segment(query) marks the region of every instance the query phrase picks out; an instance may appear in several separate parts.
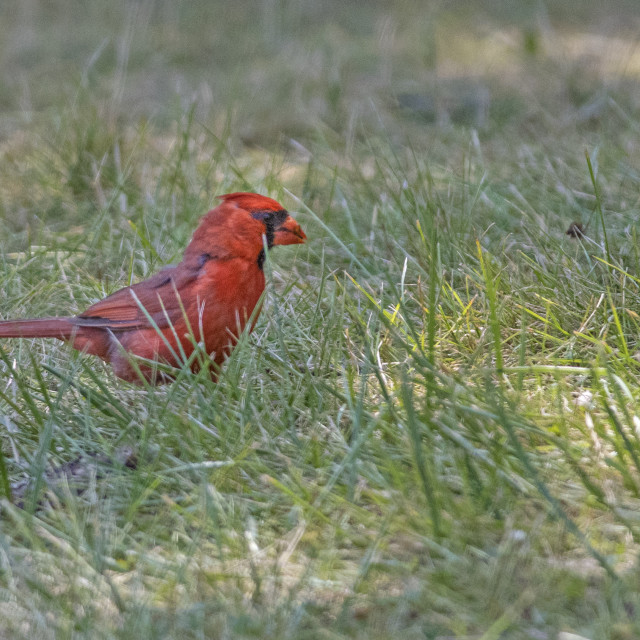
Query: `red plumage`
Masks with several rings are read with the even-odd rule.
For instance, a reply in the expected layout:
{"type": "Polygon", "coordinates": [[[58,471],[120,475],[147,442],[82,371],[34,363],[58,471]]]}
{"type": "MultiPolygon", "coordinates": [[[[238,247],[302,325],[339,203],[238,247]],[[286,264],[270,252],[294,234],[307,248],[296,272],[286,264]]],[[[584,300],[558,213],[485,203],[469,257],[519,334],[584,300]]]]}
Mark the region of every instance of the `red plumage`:
{"type": "MultiPolygon", "coordinates": [[[[306,236],[297,223],[274,199],[252,193],[234,193],[221,196],[223,202],[203,217],[178,265],[166,268],[148,279],[117,291],[76,316],[0,321],[0,337],[55,337],[70,343],[75,348],[99,357],[111,364],[117,376],[132,382],[140,382],[140,376],[132,361],[132,356],[178,367],[194,352],[193,339],[204,343],[206,351],[217,366],[227,357],[252,314],[264,288],[264,236],[269,246],[304,243],[306,236]]],[[[168,382],[170,377],[156,372],[153,366],[141,361],[137,364],[144,378],[154,383],[168,382]]],[[[196,371],[200,365],[196,357],[191,366],[196,371]]]]}

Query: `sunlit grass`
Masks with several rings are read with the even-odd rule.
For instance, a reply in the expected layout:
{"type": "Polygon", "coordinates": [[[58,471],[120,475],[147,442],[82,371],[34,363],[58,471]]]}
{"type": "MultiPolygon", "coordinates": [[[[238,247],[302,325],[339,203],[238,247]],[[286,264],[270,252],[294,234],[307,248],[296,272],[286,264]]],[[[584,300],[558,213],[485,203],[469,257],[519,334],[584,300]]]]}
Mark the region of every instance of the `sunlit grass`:
{"type": "MultiPolygon", "coordinates": [[[[626,51],[624,33],[587,73],[571,39],[550,27],[555,15],[509,14],[510,26],[491,16],[471,30],[467,4],[451,12],[408,2],[390,10],[372,4],[327,3],[324,13],[267,1],[242,36],[241,52],[230,49],[247,15],[234,4],[145,4],[126,12],[89,2],[82,34],[23,41],[8,59],[18,69],[30,67],[21,104],[15,94],[2,96],[0,159],[0,278],[2,318],[77,313],[99,298],[178,259],[199,217],[215,204],[215,194],[250,189],[276,197],[293,212],[310,239],[306,246],[278,248],[270,254],[266,304],[253,335],[243,337],[217,382],[187,370],[169,387],[140,389],[117,380],[105,365],[53,341],[11,340],[0,344],[0,395],[2,522],[0,526],[0,620],[6,637],[435,638],[555,638],[560,630],[595,638],[632,638],[639,634],[636,560],[640,518],[639,324],[640,276],[637,247],[638,130],[633,119],[636,98],[623,81],[635,72],[634,52],[617,85],[606,85],[613,51],[626,51]],[[47,76],[62,52],[70,62],[64,86],[47,76]],[[565,235],[572,221],[584,225],[585,238],[565,235]],[[470,29],[469,39],[448,49],[459,30],[470,29]],[[34,89],[39,71],[53,87],[34,89]]],[[[32,15],[7,18],[0,30],[44,29],[46,9],[35,2],[32,15]]],[[[69,11],[52,17],[71,34],[69,11]]]]}

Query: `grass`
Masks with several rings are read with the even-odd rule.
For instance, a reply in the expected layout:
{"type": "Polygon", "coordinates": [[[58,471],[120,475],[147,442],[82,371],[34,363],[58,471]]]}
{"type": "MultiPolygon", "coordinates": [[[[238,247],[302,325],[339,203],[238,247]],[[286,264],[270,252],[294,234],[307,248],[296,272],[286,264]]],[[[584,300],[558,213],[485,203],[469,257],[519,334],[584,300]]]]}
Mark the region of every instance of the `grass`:
{"type": "Polygon", "coordinates": [[[307,245],[274,250],[267,265],[268,297],[255,331],[242,339],[216,383],[187,371],[170,387],[142,390],[117,380],[106,366],[53,341],[12,340],[0,344],[0,489],[0,637],[15,638],[478,638],[561,638],[560,631],[594,639],[626,640],[640,634],[640,607],[636,565],[640,530],[638,177],[637,62],[632,31],[579,4],[499,11],[492,3],[318,3],[265,2],[250,17],[239,4],[221,3],[56,6],[31,1],[18,14],[0,8],[0,32],[11,43],[0,85],[0,274],[3,318],[76,313],[101,297],[178,259],[199,217],[215,203],[214,195],[248,188],[276,197],[295,214],[310,239],[307,245]],[[564,234],[573,221],[585,225],[583,239],[564,234]]]}

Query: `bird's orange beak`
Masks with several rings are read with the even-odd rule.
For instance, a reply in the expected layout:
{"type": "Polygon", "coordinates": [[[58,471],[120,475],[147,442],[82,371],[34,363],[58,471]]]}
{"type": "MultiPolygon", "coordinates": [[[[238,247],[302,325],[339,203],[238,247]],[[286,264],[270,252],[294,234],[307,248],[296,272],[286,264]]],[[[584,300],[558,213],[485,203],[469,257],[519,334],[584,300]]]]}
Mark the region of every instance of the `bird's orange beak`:
{"type": "Polygon", "coordinates": [[[282,224],[275,229],[273,245],[287,245],[304,243],[306,239],[306,235],[302,230],[299,224],[289,215],[282,224]]]}

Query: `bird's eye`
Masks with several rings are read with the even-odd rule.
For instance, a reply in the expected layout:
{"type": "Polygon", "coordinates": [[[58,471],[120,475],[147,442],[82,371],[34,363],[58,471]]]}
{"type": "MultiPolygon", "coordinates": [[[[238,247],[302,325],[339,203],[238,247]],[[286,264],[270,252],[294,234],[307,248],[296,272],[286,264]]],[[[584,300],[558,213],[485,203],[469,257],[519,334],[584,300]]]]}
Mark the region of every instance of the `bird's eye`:
{"type": "Polygon", "coordinates": [[[283,209],[276,211],[271,210],[261,211],[255,211],[250,214],[254,219],[262,221],[269,226],[277,226],[283,223],[288,216],[288,212],[283,209]]]}

